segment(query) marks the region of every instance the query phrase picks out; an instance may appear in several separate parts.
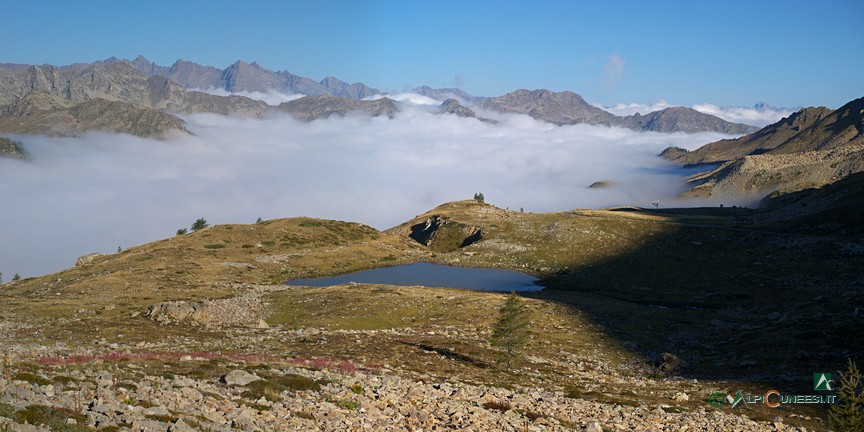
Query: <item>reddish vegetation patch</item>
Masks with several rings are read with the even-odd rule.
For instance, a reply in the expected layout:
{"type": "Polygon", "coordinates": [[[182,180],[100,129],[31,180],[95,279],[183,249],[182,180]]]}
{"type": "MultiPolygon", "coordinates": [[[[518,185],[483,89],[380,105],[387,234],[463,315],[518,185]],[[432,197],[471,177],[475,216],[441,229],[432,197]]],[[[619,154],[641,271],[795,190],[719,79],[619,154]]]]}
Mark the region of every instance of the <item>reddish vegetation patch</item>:
{"type": "Polygon", "coordinates": [[[43,364],[54,365],[71,365],[85,363],[100,360],[104,361],[143,360],[178,360],[187,356],[192,358],[209,359],[223,358],[235,361],[250,362],[262,362],[266,360],[266,355],[258,354],[228,354],[213,352],[157,352],[149,351],[135,353],[123,352],[96,354],[84,354],[63,356],[61,355],[39,357],[37,361],[43,364]]]}

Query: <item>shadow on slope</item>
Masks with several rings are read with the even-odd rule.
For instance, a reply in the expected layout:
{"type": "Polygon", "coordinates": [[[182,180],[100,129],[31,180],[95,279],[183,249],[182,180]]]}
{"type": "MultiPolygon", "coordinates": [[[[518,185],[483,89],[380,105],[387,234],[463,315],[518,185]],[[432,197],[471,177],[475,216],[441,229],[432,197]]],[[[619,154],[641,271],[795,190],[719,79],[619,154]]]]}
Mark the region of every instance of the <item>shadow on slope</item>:
{"type": "Polygon", "coordinates": [[[811,381],[813,372],[842,370],[848,356],[859,361],[864,357],[864,334],[848,330],[864,321],[864,281],[859,270],[864,262],[864,251],[845,243],[842,239],[752,230],[734,227],[712,227],[694,222],[692,212],[685,212],[664,223],[668,229],[632,250],[589,263],[572,262],[569,269],[543,279],[546,290],[525,296],[560,302],[582,312],[620,341],[625,348],[642,356],[648,362],[653,362],[665,352],[673,353],[683,361],[682,376],[689,378],[760,382],[785,391],[813,392],[811,381]]]}

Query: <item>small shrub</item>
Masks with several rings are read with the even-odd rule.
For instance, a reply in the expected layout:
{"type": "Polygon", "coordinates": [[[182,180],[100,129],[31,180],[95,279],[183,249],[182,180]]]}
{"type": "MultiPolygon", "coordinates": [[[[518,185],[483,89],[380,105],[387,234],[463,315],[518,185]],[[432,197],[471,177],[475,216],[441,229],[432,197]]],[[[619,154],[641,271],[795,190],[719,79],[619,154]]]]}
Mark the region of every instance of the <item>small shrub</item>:
{"type": "Polygon", "coordinates": [[[864,382],[862,382],[862,374],[853,360],[849,359],[848,364],[847,371],[840,374],[840,385],[837,389],[837,403],[831,406],[828,419],[829,426],[836,432],[845,432],[860,431],[864,430],[864,382]]]}
{"type": "Polygon", "coordinates": [[[270,247],[274,246],[276,243],[273,241],[264,241],[260,243],[262,244],[262,245],[270,247]]]}
{"type": "Polygon", "coordinates": [[[244,392],[244,396],[257,400],[263,397],[268,400],[275,401],[279,400],[283,391],[304,391],[308,390],[319,391],[321,383],[303,376],[290,374],[284,376],[274,377],[264,380],[254,381],[248,385],[249,390],[244,392]]]}
{"type": "Polygon", "coordinates": [[[177,421],[178,417],[171,415],[145,415],[146,418],[157,421],[169,423],[173,423],[177,421]]]}
{"type": "Polygon", "coordinates": [[[15,411],[14,407],[10,405],[4,403],[0,403],[0,417],[4,417],[11,418],[15,411]]]}
{"type": "Polygon", "coordinates": [[[364,391],[363,387],[359,384],[354,384],[350,389],[352,392],[359,395],[364,393],[364,391]]]}
{"type": "Polygon", "coordinates": [[[291,412],[297,417],[302,418],[308,420],[314,420],[314,416],[310,413],[302,411],[298,411],[296,412],[291,412]]]}
{"type": "Polygon", "coordinates": [[[506,365],[508,369],[520,358],[528,337],[528,322],[527,311],[521,301],[515,292],[511,292],[504,304],[499,308],[499,316],[493,328],[490,340],[491,344],[500,349],[498,360],[506,365]]]}
{"type": "Polygon", "coordinates": [[[86,421],[85,416],[71,410],[40,405],[30,405],[14,413],[10,418],[19,423],[28,423],[34,425],[43,424],[48,425],[51,431],[68,432],[83,432],[91,430],[85,426],[75,425],[70,425],[66,423],[66,418],[73,418],[83,425],[86,421]]]}
{"type": "Polygon", "coordinates": [[[191,229],[192,232],[196,232],[200,230],[208,227],[209,225],[206,220],[202,217],[200,218],[199,218],[192,224],[191,229]]]}
{"type": "Polygon", "coordinates": [[[304,227],[318,227],[322,226],[322,223],[315,221],[305,221],[299,223],[299,226],[304,227]]]}
{"type": "Polygon", "coordinates": [[[342,400],[337,403],[337,405],[349,410],[356,410],[359,406],[358,402],[347,400],[342,400]]]}
{"type": "Polygon", "coordinates": [[[540,418],[545,417],[544,415],[530,410],[528,410],[523,413],[525,417],[532,421],[534,421],[540,418]]]}
{"type": "Polygon", "coordinates": [[[506,402],[488,401],[483,404],[483,407],[489,410],[493,410],[506,411],[510,410],[512,408],[510,404],[506,402]]]}
{"type": "Polygon", "coordinates": [[[223,244],[207,244],[209,245],[205,245],[204,248],[211,249],[219,249],[224,248],[227,246],[223,244]]]}
{"type": "Polygon", "coordinates": [[[187,234],[187,232],[188,232],[186,228],[180,228],[182,229],[178,229],[176,233],[177,236],[181,236],[187,234]]]}

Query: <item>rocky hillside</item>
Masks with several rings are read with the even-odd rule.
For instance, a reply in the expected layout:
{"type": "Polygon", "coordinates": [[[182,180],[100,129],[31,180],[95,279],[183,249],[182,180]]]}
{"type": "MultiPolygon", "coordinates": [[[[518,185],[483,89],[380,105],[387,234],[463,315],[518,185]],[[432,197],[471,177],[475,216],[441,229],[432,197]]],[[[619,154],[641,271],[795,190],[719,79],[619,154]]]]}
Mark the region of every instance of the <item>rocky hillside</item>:
{"type": "Polygon", "coordinates": [[[687,181],[694,187],[682,195],[687,197],[732,198],[746,196],[761,198],[771,193],[780,194],[794,192],[809,188],[822,186],[858,172],[864,171],[864,145],[853,145],[824,150],[784,154],[766,154],[746,156],[725,163],[713,170],[691,176],[687,181]]]}
{"type": "Polygon", "coordinates": [[[670,107],[643,115],[638,113],[619,120],[618,125],[635,130],[639,130],[670,133],[675,132],[695,133],[702,132],[718,132],[731,135],[739,135],[754,132],[757,128],[749,125],[728,122],[715,116],[703,113],[687,107],[670,107]]]}
{"type": "Polygon", "coordinates": [[[859,98],[848,103],[834,111],[824,107],[802,109],[783,119],[752,134],[731,140],[723,140],[708,144],[679,157],[674,161],[686,165],[693,165],[725,162],[740,157],[765,153],[776,154],[786,154],[832,148],[864,142],[864,98],[859,98]]]}
{"type": "Polygon", "coordinates": [[[717,117],[699,112],[690,108],[682,107],[672,107],[643,115],[637,114],[625,117],[616,116],[601,109],[589,104],[580,95],[567,91],[558,93],[547,90],[518,90],[498,97],[485,100],[478,104],[484,108],[499,111],[526,114],[536,119],[559,125],[578,124],[587,124],[623,127],[639,131],[670,132],[682,132],[691,133],[711,131],[729,134],[741,134],[753,132],[758,128],[747,125],[728,122],[717,117]]]}
{"type": "Polygon", "coordinates": [[[132,104],[116,101],[110,101],[98,98],[66,108],[58,107],[46,110],[38,110],[33,106],[52,97],[44,94],[36,95],[31,94],[12,106],[6,113],[22,112],[21,115],[12,114],[0,115],[0,131],[19,134],[35,134],[53,136],[79,136],[89,131],[98,130],[132,134],[137,136],[164,139],[173,131],[187,133],[182,121],[175,116],[149,108],[140,108],[132,104]]]}
{"type": "Polygon", "coordinates": [[[679,154],[673,161],[687,165],[724,162],[721,166],[708,172],[692,176],[689,181],[694,187],[683,195],[689,197],[736,197],[747,196],[760,198],[770,193],[789,193],[812,187],[822,186],[863,170],[861,149],[864,145],[864,97],[852,101],[835,111],[823,107],[802,109],[792,115],[753,134],[734,140],[724,140],[708,144],[694,151],[683,153],[669,149],[663,153],[668,160],[672,154],[679,154]]]}
{"type": "Polygon", "coordinates": [[[559,125],[575,124],[580,123],[595,125],[614,126],[618,121],[618,117],[603,110],[587,103],[580,95],[569,91],[561,92],[554,92],[547,90],[528,90],[520,89],[495,98],[491,98],[480,103],[480,107],[508,113],[526,114],[536,119],[559,125]]]}
{"type": "Polygon", "coordinates": [[[101,130],[134,134],[139,136],[163,138],[173,130],[185,131],[180,120],[172,114],[210,112],[228,115],[261,116],[265,111],[266,103],[239,96],[224,97],[186,90],[175,83],[159,76],[148,77],[125,62],[103,64],[75,65],[60,68],[52,66],[31,66],[24,70],[0,70],[0,131],[13,133],[58,135],[62,136],[79,135],[89,130],[101,130]]]}

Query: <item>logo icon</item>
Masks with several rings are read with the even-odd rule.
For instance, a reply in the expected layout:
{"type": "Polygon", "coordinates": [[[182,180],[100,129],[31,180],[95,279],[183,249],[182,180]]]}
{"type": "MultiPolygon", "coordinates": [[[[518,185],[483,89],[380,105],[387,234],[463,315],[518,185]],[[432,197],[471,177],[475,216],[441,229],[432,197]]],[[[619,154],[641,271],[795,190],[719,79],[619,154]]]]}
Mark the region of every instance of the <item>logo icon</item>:
{"type": "MultiPolygon", "coordinates": [[[[731,404],[732,408],[736,407],[744,398],[743,393],[739,390],[738,390],[731,404]]],[[[745,403],[746,405],[746,400],[745,403]]]]}
{"type": "Polygon", "coordinates": [[[832,389],[831,385],[832,381],[832,377],[831,373],[814,373],[814,390],[830,391],[832,389]]]}
{"type": "Polygon", "coordinates": [[[717,408],[721,407],[726,401],[726,394],[723,392],[712,392],[708,397],[707,401],[712,407],[717,408]]]}

